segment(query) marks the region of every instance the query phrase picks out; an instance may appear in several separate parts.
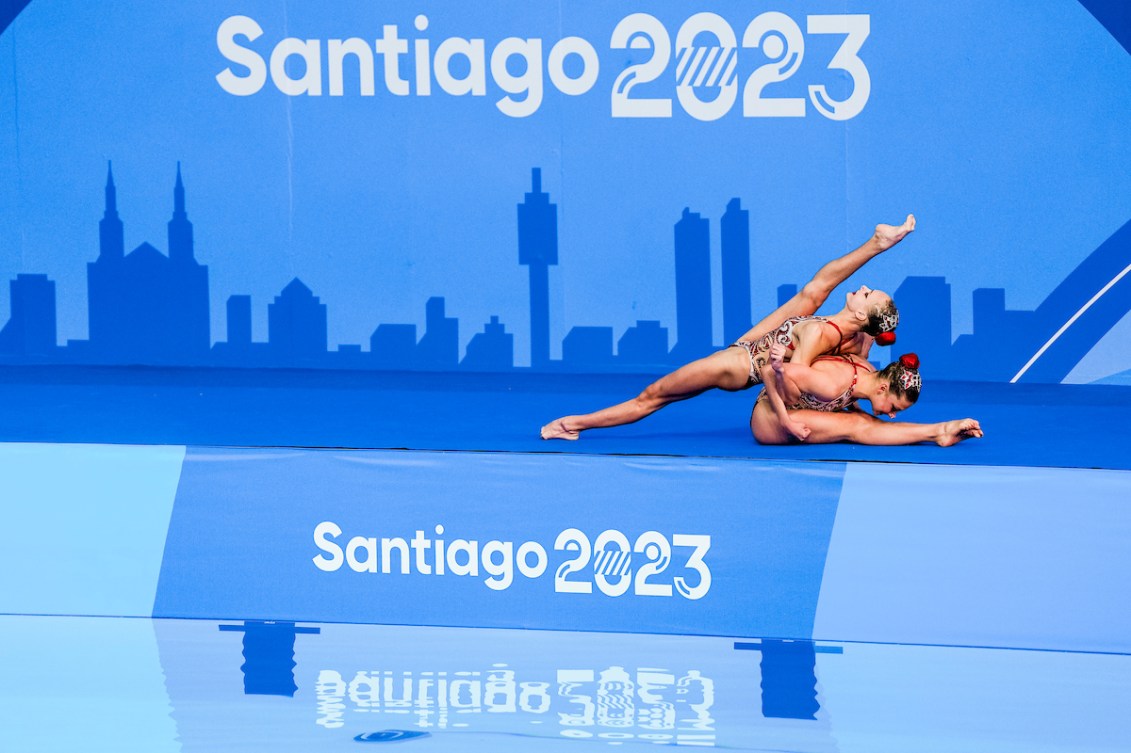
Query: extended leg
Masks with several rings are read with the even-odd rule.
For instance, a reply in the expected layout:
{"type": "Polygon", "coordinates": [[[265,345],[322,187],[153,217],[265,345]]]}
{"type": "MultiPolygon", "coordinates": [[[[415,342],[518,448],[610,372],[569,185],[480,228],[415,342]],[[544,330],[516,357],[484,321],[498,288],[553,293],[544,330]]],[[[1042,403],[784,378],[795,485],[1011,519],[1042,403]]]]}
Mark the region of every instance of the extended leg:
{"type": "Polygon", "coordinates": [[[594,428],[605,428],[637,422],[670,403],[687,399],[713,388],[736,390],[746,387],[749,377],[749,354],[741,348],[728,348],[686,365],[652,383],[635,398],[589,414],[565,416],[541,427],[542,439],[561,439],[576,440],[581,431],[594,428]]]}
{"type": "Polygon", "coordinates": [[[812,315],[823,305],[832,291],[873,258],[900,242],[905,236],[914,230],[916,222],[913,215],[909,215],[901,226],[883,224],[877,225],[873,236],[861,246],[845,255],[825,264],[797,294],[757,324],[740,339],[752,341],[780,326],[782,322],[791,317],[812,315]]]}

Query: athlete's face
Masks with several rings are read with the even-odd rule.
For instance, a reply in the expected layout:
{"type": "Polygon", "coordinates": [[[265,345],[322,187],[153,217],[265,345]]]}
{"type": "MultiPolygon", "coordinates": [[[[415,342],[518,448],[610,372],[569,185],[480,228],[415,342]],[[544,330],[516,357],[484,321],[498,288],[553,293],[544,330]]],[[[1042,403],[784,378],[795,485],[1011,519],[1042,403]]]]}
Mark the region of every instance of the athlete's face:
{"type": "Polygon", "coordinates": [[[870,399],[874,415],[878,417],[885,415],[889,418],[895,418],[897,413],[908,408],[913,404],[906,396],[898,397],[892,394],[891,390],[885,389],[870,399]]]}
{"type": "Polygon", "coordinates": [[[846,304],[850,309],[862,311],[866,313],[880,307],[886,306],[891,301],[891,297],[883,291],[872,289],[862,285],[860,288],[847,294],[846,299],[846,304]]]}

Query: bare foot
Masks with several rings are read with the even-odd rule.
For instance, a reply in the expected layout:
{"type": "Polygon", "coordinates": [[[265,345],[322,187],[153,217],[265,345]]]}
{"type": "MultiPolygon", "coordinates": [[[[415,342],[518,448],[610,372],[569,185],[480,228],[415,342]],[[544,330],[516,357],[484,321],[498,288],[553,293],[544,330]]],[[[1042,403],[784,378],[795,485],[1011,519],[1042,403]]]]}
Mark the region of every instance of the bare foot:
{"type": "Polygon", "coordinates": [[[540,433],[543,440],[555,439],[576,440],[579,438],[579,432],[566,429],[564,422],[565,418],[560,418],[542,427],[540,433]]]}
{"type": "Polygon", "coordinates": [[[937,444],[942,447],[948,447],[970,438],[979,438],[983,436],[983,432],[978,421],[968,418],[966,419],[949,421],[941,424],[941,429],[936,439],[937,444]]]}
{"type": "Polygon", "coordinates": [[[915,229],[916,221],[913,215],[909,214],[903,224],[897,227],[885,224],[876,225],[874,239],[880,250],[887,250],[901,241],[904,237],[915,229]]]}

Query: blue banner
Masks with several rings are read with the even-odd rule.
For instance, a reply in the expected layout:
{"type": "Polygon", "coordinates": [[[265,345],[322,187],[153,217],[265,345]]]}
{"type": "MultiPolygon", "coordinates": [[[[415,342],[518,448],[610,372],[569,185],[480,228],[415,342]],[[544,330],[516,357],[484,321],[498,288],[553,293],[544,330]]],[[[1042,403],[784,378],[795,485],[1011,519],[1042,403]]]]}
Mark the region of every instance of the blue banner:
{"type": "Polygon", "coordinates": [[[844,468],[843,464],[744,463],[740,461],[639,459],[506,454],[234,450],[191,449],[187,454],[166,545],[153,614],[162,617],[211,617],[700,634],[810,638],[844,468]]]}

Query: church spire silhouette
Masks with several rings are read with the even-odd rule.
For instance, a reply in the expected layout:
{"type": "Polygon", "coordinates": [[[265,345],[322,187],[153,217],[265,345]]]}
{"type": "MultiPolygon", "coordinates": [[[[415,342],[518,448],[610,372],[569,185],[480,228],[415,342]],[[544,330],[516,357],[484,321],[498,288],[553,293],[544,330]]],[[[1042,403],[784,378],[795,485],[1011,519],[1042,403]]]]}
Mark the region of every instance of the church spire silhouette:
{"type": "Polygon", "coordinates": [[[188,220],[185,208],[185,191],[181,174],[180,161],[177,165],[176,181],[174,189],[174,207],[173,216],[168,225],[168,246],[170,259],[174,262],[187,262],[194,261],[193,236],[193,224],[188,220]]]}
{"type": "Polygon", "coordinates": [[[105,204],[104,215],[100,222],[100,258],[115,259],[121,259],[124,255],[124,233],[123,224],[117,212],[116,199],[116,188],[113,180],[112,165],[108,160],[108,167],[107,180],[105,188],[105,204]]]}

